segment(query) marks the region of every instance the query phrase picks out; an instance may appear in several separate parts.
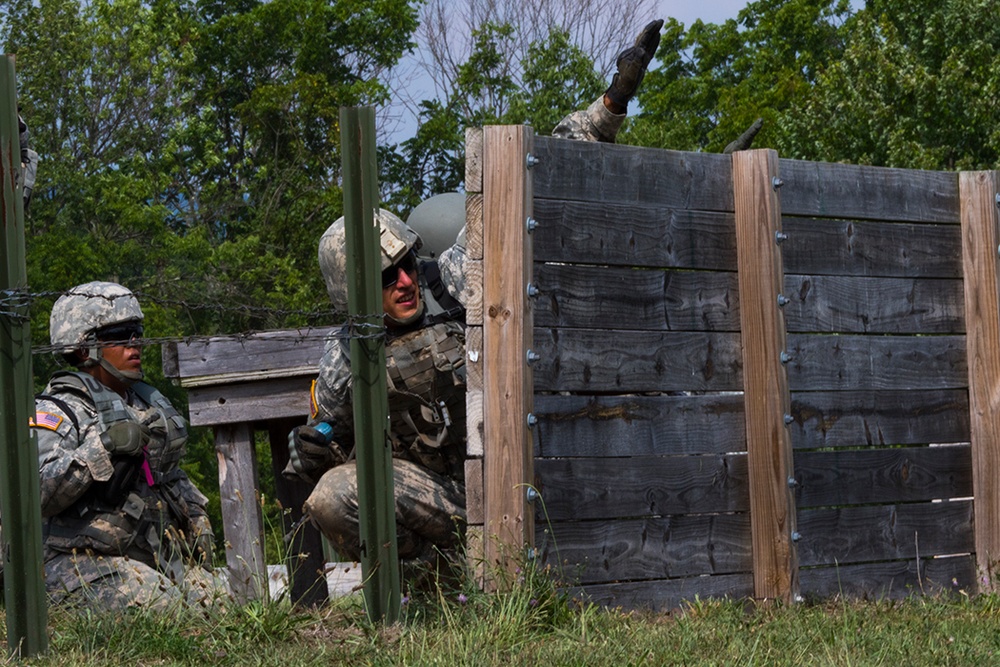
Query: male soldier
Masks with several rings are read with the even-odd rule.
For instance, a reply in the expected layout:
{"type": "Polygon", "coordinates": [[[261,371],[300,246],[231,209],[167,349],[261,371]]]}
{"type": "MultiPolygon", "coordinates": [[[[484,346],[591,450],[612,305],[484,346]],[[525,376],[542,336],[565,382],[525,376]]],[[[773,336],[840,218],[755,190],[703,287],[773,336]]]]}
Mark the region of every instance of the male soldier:
{"type": "Polygon", "coordinates": [[[75,603],[118,609],[134,606],[164,607],[184,601],[204,603],[227,588],[211,575],[214,536],[205,508],[207,500],[178,466],[187,440],[186,422],[159,391],[142,381],[141,346],[143,314],[135,296],[123,286],[108,282],[92,282],[75,287],[56,301],[50,315],[50,341],[77,370],[54,373],[43,394],[36,397],[36,414],[32,424],[38,439],[46,588],[54,602],[75,603]]]}
{"type": "MultiPolygon", "coordinates": [[[[405,566],[435,565],[442,554],[449,561],[460,541],[465,522],[465,336],[463,294],[464,233],[435,260],[418,261],[416,254],[422,243],[419,235],[391,212],[379,211],[384,321],[387,335],[386,352],[398,550],[405,566]]],[[[352,450],[354,438],[349,349],[345,339],[329,342],[312,393],[313,414],[308,426],[297,427],[289,435],[290,462],[285,472],[317,484],[304,506],[304,512],[334,544],[340,555],[360,560],[360,538],[356,469],[352,450]]],[[[618,55],[618,71],[606,93],[586,110],[572,113],[552,133],[561,138],[612,142],[659,42],[662,19],[646,25],[633,46],[618,55]]],[[[333,306],[342,313],[347,311],[346,243],[343,217],[328,228],[320,240],[319,262],[333,306]]]]}
{"type": "MultiPolygon", "coordinates": [[[[465,450],[465,307],[450,295],[461,291],[462,284],[444,285],[442,272],[453,282],[461,277],[459,266],[465,249],[458,245],[444,252],[437,261],[418,261],[416,253],[422,245],[419,236],[395,215],[382,209],[378,214],[382,263],[382,288],[386,343],[387,380],[399,555],[406,565],[435,565],[439,550],[450,551],[458,545],[465,514],[464,466],[465,450]]],[[[290,462],[286,472],[318,483],[303,508],[344,557],[360,560],[356,466],[352,454],[354,440],[349,343],[347,339],[329,342],[313,387],[312,425],[295,428],[289,436],[290,462]]],[[[332,304],[339,312],[346,312],[348,304],[345,222],[341,217],[326,230],[319,243],[320,266],[332,304]]]]}

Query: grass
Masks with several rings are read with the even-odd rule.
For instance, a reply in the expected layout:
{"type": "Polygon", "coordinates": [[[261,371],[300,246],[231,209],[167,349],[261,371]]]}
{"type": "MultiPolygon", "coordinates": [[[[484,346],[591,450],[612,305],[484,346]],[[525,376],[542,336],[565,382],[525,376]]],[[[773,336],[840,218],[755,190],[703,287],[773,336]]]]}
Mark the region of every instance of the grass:
{"type": "Polygon", "coordinates": [[[677,612],[658,614],[603,609],[565,597],[548,573],[527,568],[505,587],[505,592],[483,593],[468,583],[405,597],[401,622],[389,627],[368,622],[360,596],[339,599],[320,610],[295,610],[286,599],[204,612],[182,610],[161,615],[139,610],[123,614],[50,610],[48,654],[29,659],[9,659],[10,664],[43,665],[272,665],[281,666],[347,664],[370,665],[602,665],[842,665],[847,666],[1000,665],[1000,596],[912,597],[901,601],[832,601],[788,607],[739,601],[696,600],[677,612]]]}

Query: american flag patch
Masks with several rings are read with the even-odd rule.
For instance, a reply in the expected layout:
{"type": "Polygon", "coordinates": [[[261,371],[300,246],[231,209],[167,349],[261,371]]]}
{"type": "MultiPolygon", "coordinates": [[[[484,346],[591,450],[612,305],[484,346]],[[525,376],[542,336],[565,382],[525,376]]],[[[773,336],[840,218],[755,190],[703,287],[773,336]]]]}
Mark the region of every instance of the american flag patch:
{"type": "Polygon", "coordinates": [[[63,421],[63,417],[50,413],[39,411],[37,411],[35,415],[34,419],[29,419],[29,426],[44,428],[55,431],[63,421]]]}

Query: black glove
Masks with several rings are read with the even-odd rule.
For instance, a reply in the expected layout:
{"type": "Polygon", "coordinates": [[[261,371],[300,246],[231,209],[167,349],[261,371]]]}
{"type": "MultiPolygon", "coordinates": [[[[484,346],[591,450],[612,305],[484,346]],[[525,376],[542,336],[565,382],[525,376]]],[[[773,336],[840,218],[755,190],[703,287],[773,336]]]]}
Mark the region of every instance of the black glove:
{"type": "Polygon", "coordinates": [[[121,456],[132,457],[139,456],[142,450],[150,441],[150,430],[144,425],[129,421],[123,421],[112,424],[101,436],[101,441],[107,451],[113,456],[121,456]]]}
{"type": "Polygon", "coordinates": [[[336,459],[331,443],[326,434],[315,428],[308,426],[300,426],[293,429],[289,434],[288,440],[289,454],[289,468],[301,477],[313,479],[316,473],[320,473],[331,467],[336,459]]]}

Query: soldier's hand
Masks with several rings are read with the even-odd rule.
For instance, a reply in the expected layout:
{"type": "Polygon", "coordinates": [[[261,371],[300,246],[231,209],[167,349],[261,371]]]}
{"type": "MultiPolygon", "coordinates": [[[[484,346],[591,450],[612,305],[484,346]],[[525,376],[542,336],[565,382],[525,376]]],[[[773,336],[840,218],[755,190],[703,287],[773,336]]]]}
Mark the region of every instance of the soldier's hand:
{"type": "Polygon", "coordinates": [[[150,431],[146,426],[130,421],[113,423],[101,436],[101,441],[105,448],[111,455],[130,456],[138,456],[150,440],[150,431]]]}
{"type": "Polygon", "coordinates": [[[315,428],[308,426],[298,426],[289,433],[288,443],[289,451],[289,463],[291,468],[300,475],[311,477],[313,472],[322,471],[332,466],[335,458],[327,435],[315,428]]]}

